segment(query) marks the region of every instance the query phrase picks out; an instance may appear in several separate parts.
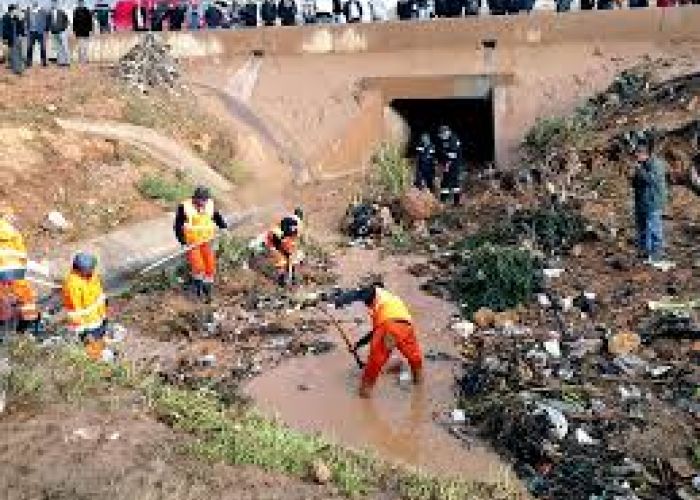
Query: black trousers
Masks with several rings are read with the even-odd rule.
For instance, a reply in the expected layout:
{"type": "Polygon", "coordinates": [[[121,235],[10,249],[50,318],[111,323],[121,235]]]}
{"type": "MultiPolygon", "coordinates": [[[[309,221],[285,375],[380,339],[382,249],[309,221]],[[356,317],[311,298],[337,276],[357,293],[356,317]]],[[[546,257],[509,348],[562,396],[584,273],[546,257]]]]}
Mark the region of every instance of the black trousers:
{"type": "Polygon", "coordinates": [[[414,182],[414,186],[419,189],[426,187],[433,193],[435,189],[435,166],[421,166],[419,165],[416,169],[416,173],[414,182]]]}
{"type": "Polygon", "coordinates": [[[453,164],[448,164],[445,168],[442,179],[440,189],[440,199],[443,203],[448,202],[452,197],[453,204],[456,206],[460,204],[461,198],[461,166],[453,164]]]}
{"type": "Polygon", "coordinates": [[[31,32],[29,34],[27,46],[27,66],[31,66],[33,62],[34,48],[35,43],[39,43],[41,62],[43,66],[47,66],[46,40],[46,36],[45,33],[31,32]]]}

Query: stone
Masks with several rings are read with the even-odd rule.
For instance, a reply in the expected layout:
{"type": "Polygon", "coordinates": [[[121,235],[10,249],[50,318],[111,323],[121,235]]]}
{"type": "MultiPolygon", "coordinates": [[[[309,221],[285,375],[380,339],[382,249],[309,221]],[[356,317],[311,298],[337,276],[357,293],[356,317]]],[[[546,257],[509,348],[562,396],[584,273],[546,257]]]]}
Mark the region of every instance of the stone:
{"type": "Polygon", "coordinates": [[[676,457],[668,459],[668,464],[672,471],[679,477],[685,479],[693,478],[694,470],[692,466],[687,459],[680,457],[676,457]]]}
{"type": "Polygon", "coordinates": [[[430,218],[439,210],[439,203],[435,197],[428,191],[420,190],[414,187],[408,190],[400,199],[400,204],[402,211],[410,222],[414,223],[421,220],[425,220],[430,218]]]}
{"type": "Polygon", "coordinates": [[[474,323],[480,328],[489,328],[493,326],[495,322],[495,314],[492,310],[488,308],[482,307],[474,313],[474,323]]]}
{"type": "Polygon", "coordinates": [[[57,211],[52,211],[47,214],[46,220],[43,225],[45,229],[50,230],[66,231],[70,229],[72,225],[63,215],[63,214],[57,211]]]}
{"type": "Polygon", "coordinates": [[[518,322],[519,318],[517,312],[513,310],[507,310],[509,311],[499,312],[494,314],[493,325],[497,328],[503,329],[507,328],[512,327],[518,322]]]}
{"type": "Polygon", "coordinates": [[[639,335],[630,331],[623,331],[614,335],[608,339],[608,351],[615,356],[619,356],[635,352],[641,347],[641,339],[639,335]]]}
{"type": "Polygon", "coordinates": [[[383,205],[379,212],[379,216],[381,223],[381,234],[391,234],[392,229],[395,225],[395,221],[389,207],[383,205]]]}
{"type": "Polygon", "coordinates": [[[332,477],[332,474],[330,469],[321,459],[317,459],[313,461],[311,468],[312,477],[315,482],[322,485],[329,483],[332,477]]]}

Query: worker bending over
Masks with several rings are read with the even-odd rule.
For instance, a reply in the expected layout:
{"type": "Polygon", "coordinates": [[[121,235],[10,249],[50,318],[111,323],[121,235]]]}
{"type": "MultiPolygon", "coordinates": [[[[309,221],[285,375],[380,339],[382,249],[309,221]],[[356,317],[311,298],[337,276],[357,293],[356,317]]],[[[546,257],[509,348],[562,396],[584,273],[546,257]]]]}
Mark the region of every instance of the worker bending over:
{"type": "Polygon", "coordinates": [[[359,393],[361,397],[369,397],[372,389],[377,379],[394,348],[398,349],[407,360],[411,368],[414,385],[422,382],[422,356],[412,319],[407,307],[401,299],[384,288],[382,284],[377,283],[354,290],[347,291],[338,295],[334,302],[335,308],[341,308],[353,302],[362,302],[368,307],[372,325],[372,329],[370,333],[362,338],[355,344],[354,351],[367,344],[371,345],[368,361],[363,371],[359,393]]]}
{"type": "Polygon", "coordinates": [[[65,279],[63,285],[63,305],[67,315],[68,329],[77,336],[85,343],[88,356],[94,360],[100,360],[105,346],[104,338],[107,327],[107,300],[103,290],[101,279],[96,271],[97,263],[97,258],[91,254],[79,253],[74,258],[71,270],[65,279]]]}
{"type": "Polygon", "coordinates": [[[18,316],[10,307],[8,317],[1,317],[0,321],[8,326],[16,324],[17,331],[22,332],[30,330],[37,332],[39,325],[39,316],[36,301],[36,294],[25,278],[27,270],[28,257],[23,235],[13,226],[14,218],[12,209],[6,206],[0,206],[0,298],[8,301],[17,305],[19,310],[18,316]]]}
{"type": "Polygon", "coordinates": [[[193,289],[197,297],[204,297],[208,300],[211,300],[216,267],[216,258],[211,244],[216,232],[217,228],[225,229],[229,226],[224,218],[215,207],[208,189],[200,186],[196,188],[192,197],[182,202],[177,208],[174,227],[175,235],[180,244],[188,246],[187,257],[190,268],[193,289]]]}
{"type": "Polygon", "coordinates": [[[270,266],[274,270],[276,283],[283,287],[290,283],[294,280],[298,264],[304,259],[299,246],[303,231],[303,220],[304,216],[302,208],[296,208],[292,214],[284,216],[281,220],[267,231],[257,236],[249,246],[255,257],[263,257],[266,262],[265,267],[270,266]]]}

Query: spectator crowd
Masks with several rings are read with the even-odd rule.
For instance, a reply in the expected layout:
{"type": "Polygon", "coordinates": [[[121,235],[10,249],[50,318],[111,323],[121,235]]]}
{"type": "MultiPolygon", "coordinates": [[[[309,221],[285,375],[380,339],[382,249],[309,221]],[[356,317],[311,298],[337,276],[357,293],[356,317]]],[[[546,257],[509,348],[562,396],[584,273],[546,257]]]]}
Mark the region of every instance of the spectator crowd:
{"type": "MultiPolygon", "coordinates": [[[[88,58],[88,39],[94,32],[105,33],[113,31],[170,31],[212,29],[225,29],[260,26],[352,23],[382,21],[394,16],[401,20],[463,17],[477,15],[485,11],[493,15],[516,14],[533,10],[536,0],[226,0],[196,2],[192,0],[118,0],[114,3],[104,3],[100,0],[90,9],[80,0],[75,7],[67,11],[58,4],[58,0],[52,0],[48,8],[41,7],[37,0],[32,0],[32,4],[23,9],[17,4],[9,4],[6,11],[0,6],[3,46],[7,63],[14,73],[21,74],[24,68],[33,64],[35,50],[38,46],[41,64],[47,66],[47,42],[51,43],[57,65],[70,66],[69,34],[73,33],[77,44],[78,62],[86,62],[88,58]],[[395,2],[392,7],[385,2],[395,2]]],[[[650,7],[649,0],[578,0],[581,10],[625,8],[624,1],[630,8],[650,7]]],[[[652,0],[658,8],[692,3],[700,5],[700,0],[652,0]]],[[[564,12],[572,9],[572,0],[552,0],[557,11],[564,12]]]]}

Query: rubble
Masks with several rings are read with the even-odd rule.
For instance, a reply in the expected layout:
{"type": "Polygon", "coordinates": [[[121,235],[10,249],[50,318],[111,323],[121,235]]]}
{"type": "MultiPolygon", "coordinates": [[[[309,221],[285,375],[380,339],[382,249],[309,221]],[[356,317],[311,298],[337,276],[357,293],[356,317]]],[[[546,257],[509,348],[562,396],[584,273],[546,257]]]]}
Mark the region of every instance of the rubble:
{"type": "Polygon", "coordinates": [[[161,88],[173,90],[177,89],[179,85],[180,72],[176,61],[170,54],[170,47],[162,43],[156,35],[152,33],[141,35],[139,42],[120,59],[115,68],[115,76],[127,85],[144,93],[154,89],[161,88]]]}

